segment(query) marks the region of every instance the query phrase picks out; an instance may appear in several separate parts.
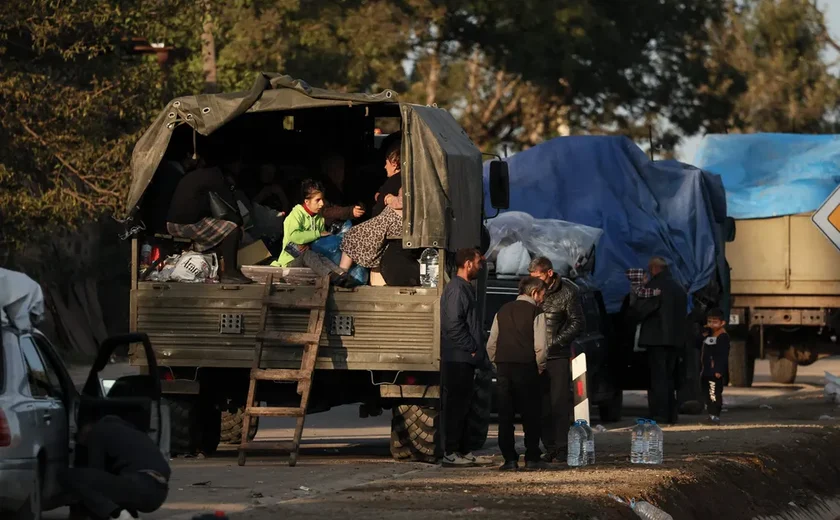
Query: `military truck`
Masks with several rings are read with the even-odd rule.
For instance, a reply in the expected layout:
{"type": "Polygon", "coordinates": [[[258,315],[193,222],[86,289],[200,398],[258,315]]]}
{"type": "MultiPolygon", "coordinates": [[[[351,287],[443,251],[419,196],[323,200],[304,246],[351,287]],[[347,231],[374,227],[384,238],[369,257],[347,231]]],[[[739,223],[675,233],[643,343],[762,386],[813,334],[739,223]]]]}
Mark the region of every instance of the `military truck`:
{"type": "Polygon", "coordinates": [[[752,386],[756,358],[769,359],[772,380],[781,383],[794,383],[799,365],[809,365],[821,357],[837,352],[837,332],[840,313],[840,254],[812,222],[810,213],[770,218],[737,220],[733,242],[727,247],[726,256],[731,269],[731,287],[732,303],[728,329],[733,338],[730,354],[730,383],[736,386],[752,386]]]}
{"type": "MultiPolygon", "coordinates": [[[[440,294],[454,272],[453,254],[458,248],[480,246],[483,222],[482,155],[451,115],[441,108],[401,103],[390,89],[377,94],[350,94],[316,88],[288,76],[260,73],[250,91],[180,97],[170,102],[136,145],[132,158],[132,181],[128,203],[132,226],[146,229],[132,241],[130,314],[131,330],[147,333],[153,343],[165,394],[172,409],[172,451],[213,453],[220,442],[239,444],[264,290],[264,284],[168,283],[146,281],[139,267],[140,244],[146,239],[165,246],[168,236],[147,222],[161,222],[160,208],[147,200],[147,192],[155,190],[161,161],[237,147],[275,153],[278,161],[294,159],[307,178],[313,165],[305,163],[338,147],[350,166],[345,183],[346,190],[376,189],[384,178],[377,126],[389,121],[400,129],[404,204],[403,248],[417,250],[436,248],[442,261],[438,287],[362,286],[330,289],[307,413],[360,402],[360,416],[377,415],[385,408],[392,412],[391,451],[395,459],[435,460],[439,440],[440,294]]],[[[489,375],[480,373],[470,415],[471,448],[479,449],[486,440],[489,417],[489,375]]],[[[305,332],[309,312],[273,308],[267,314],[267,331],[305,332]]],[[[279,408],[298,399],[294,384],[259,381],[256,399],[279,408]]],[[[301,349],[265,347],[262,368],[300,369],[301,349]]],[[[292,303],[312,298],[316,286],[292,283],[278,287],[276,297],[292,303]]],[[[305,279],[309,270],[243,266],[242,271],[260,280],[273,268],[278,277],[305,279]]],[[[485,280],[476,281],[479,306],[483,306],[485,280]]],[[[131,362],[142,366],[143,359],[132,349],[131,362]]],[[[252,418],[248,436],[256,434],[256,422],[252,418]]],[[[496,189],[507,189],[504,182],[496,182],[496,189]]],[[[283,179],[294,184],[301,178],[283,179]]]]}

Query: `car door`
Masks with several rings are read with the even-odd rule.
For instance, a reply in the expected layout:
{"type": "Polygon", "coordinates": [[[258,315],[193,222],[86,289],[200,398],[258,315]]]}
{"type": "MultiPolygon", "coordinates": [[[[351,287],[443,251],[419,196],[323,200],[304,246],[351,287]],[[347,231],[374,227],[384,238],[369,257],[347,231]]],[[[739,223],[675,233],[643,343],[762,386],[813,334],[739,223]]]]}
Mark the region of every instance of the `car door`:
{"type": "Polygon", "coordinates": [[[79,399],[78,420],[79,426],[90,421],[95,421],[107,415],[116,415],[148,434],[168,457],[169,451],[169,409],[161,403],[161,384],[158,375],[156,358],[148,336],[143,333],[132,333],[108,338],[102,344],[79,399]],[[98,374],[107,364],[111,356],[119,346],[141,343],[147,358],[148,374],[123,376],[116,380],[106,393],[98,374]]]}
{"type": "Polygon", "coordinates": [[[67,415],[63,400],[64,393],[55,374],[51,375],[43,356],[39,350],[35,339],[30,335],[21,335],[19,342],[21,351],[27,368],[31,391],[34,399],[34,416],[36,423],[35,433],[45,451],[46,465],[44,474],[42,498],[47,505],[60,493],[57,476],[59,469],[67,466],[68,456],[68,440],[69,435],[67,415]]]}

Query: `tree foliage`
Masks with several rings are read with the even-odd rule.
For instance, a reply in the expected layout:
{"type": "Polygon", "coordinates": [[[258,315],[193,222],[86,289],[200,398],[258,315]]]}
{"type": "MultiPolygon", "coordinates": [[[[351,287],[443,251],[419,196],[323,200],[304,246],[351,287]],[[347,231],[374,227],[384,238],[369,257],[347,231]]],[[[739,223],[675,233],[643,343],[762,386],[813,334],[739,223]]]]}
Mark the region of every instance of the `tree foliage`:
{"type": "Polygon", "coordinates": [[[0,217],[5,241],[18,240],[123,207],[128,182],[130,150],[147,125],[170,98],[205,90],[201,51],[204,29],[212,28],[219,90],[230,91],[249,87],[256,71],[275,71],[306,79],[310,84],[348,91],[397,90],[403,100],[449,108],[480,148],[490,152],[505,143],[521,149],[558,135],[582,133],[618,133],[646,137],[648,124],[669,129],[658,136],[670,148],[683,135],[707,130],[824,131],[830,126],[838,98],[837,79],[823,59],[823,49],[833,45],[821,13],[807,0],[521,0],[514,4],[485,0],[171,0],[66,2],[7,0],[0,12],[0,217]],[[130,54],[122,39],[138,35],[177,49],[165,70],[151,57],[130,54]]]}
{"type": "Polygon", "coordinates": [[[840,50],[840,46],[829,35],[823,14],[811,0],[753,0],[746,2],[728,2],[726,17],[712,27],[709,53],[702,67],[704,75],[698,87],[703,108],[698,127],[709,132],[723,132],[728,131],[759,132],[821,133],[836,130],[837,108],[840,101],[840,80],[824,57],[827,49],[840,50]]]}

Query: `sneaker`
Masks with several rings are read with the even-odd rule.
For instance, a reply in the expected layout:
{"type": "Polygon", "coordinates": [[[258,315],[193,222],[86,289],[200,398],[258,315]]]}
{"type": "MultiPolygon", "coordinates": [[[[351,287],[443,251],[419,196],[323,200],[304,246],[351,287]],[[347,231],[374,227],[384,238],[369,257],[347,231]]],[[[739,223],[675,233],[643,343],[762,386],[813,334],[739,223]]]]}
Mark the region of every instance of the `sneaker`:
{"type": "Polygon", "coordinates": [[[541,460],[546,463],[561,462],[562,458],[561,451],[559,450],[549,450],[543,455],[541,460]]]}
{"type": "Polygon", "coordinates": [[[494,463],[492,457],[482,456],[476,456],[470,452],[465,454],[461,454],[461,457],[469,460],[472,464],[479,465],[490,465],[494,463]]]}
{"type": "Polygon", "coordinates": [[[525,466],[525,471],[533,471],[546,470],[551,468],[545,461],[540,460],[538,461],[526,461],[525,466]]]}
{"type": "Polygon", "coordinates": [[[450,454],[445,454],[442,460],[442,465],[446,467],[469,467],[474,465],[474,462],[465,458],[459,454],[455,453],[448,453],[450,454]]]}
{"type": "Polygon", "coordinates": [[[111,516],[117,520],[133,520],[139,518],[126,510],[122,510],[118,516],[116,517],[111,516]]]}
{"type": "Polygon", "coordinates": [[[499,467],[500,472],[501,471],[517,471],[519,467],[517,461],[506,461],[503,465],[499,467]]]}
{"type": "Polygon", "coordinates": [[[720,423],[720,418],[719,416],[711,415],[709,416],[709,420],[712,424],[717,425],[721,424],[720,423]]]}

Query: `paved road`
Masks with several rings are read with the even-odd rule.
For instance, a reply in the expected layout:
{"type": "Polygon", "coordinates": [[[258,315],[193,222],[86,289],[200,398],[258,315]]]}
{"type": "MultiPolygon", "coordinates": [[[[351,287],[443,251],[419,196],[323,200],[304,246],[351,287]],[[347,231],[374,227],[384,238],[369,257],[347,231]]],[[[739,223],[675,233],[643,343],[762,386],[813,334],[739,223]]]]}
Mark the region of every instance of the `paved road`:
{"type": "MultiPolygon", "coordinates": [[[[428,465],[392,462],[388,450],[390,414],[386,411],[381,417],[359,419],[356,406],[345,406],[308,417],[303,450],[297,467],[289,469],[283,456],[250,457],[245,467],[237,466],[235,450],[227,449],[208,459],[177,459],[172,461],[173,475],[169,500],[161,510],[143,518],[156,519],[188,519],[196,512],[220,509],[229,512],[241,511],[252,506],[266,506],[316,495],[330,494],[375,481],[388,480],[415,472],[433,471],[428,465]]],[[[823,371],[840,374],[840,358],[830,358],[800,369],[797,384],[788,386],[770,383],[768,362],[762,360],[757,363],[755,387],[750,389],[726,388],[725,406],[731,409],[756,408],[759,401],[807,390],[822,384],[823,371]]],[[[264,440],[290,438],[293,425],[292,419],[263,418],[257,438],[264,440]]],[[[625,392],[625,421],[610,428],[630,425],[634,416],[643,414],[646,403],[644,392],[625,392]]],[[[490,439],[484,450],[488,453],[497,453],[495,425],[491,425],[490,439]]],[[[50,520],[66,518],[66,510],[58,510],[45,515],[50,520]]],[[[119,367],[113,367],[110,373],[119,374],[119,367]]],[[[85,371],[77,369],[82,378],[85,371]]]]}

